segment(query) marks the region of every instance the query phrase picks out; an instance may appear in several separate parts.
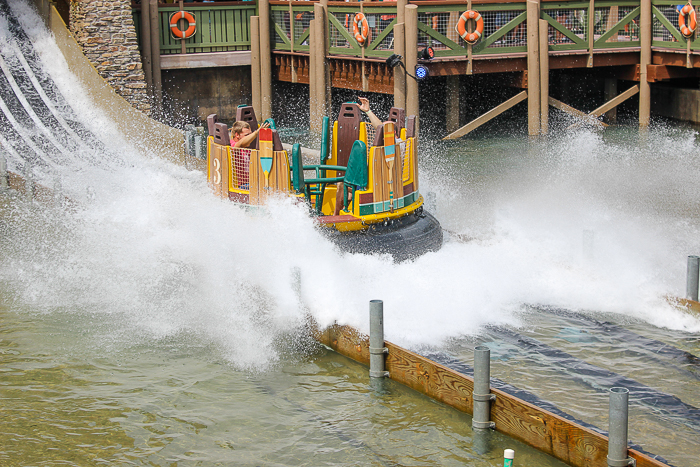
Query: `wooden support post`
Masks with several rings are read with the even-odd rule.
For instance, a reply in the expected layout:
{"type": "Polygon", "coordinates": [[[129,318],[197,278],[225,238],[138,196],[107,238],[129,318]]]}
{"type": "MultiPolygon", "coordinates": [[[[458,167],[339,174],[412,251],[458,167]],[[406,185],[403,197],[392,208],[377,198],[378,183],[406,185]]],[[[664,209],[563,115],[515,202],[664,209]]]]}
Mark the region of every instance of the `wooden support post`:
{"type": "Polygon", "coordinates": [[[451,133],[459,129],[460,117],[460,92],[459,94],[460,86],[459,75],[447,76],[446,103],[446,125],[447,131],[451,133]]]}
{"type": "Polygon", "coordinates": [[[406,21],[405,8],[408,3],[408,0],[397,0],[397,24],[404,23],[404,25],[406,21]]]}
{"type": "Polygon", "coordinates": [[[316,41],[316,19],[309,21],[309,70],[308,74],[309,78],[309,119],[310,129],[312,133],[320,134],[321,128],[320,118],[318,108],[318,84],[315,78],[317,71],[317,61],[318,55],[316,50],[317,46],[316,41]]]}
{"type": "Polygon", "coordinates": [[[528,80],[528,132],[530,136],[540,135],[541,113],[540,90],[539,47],[539,19],[540,14],[539,5],[539,0],[527,0],[527,52],[528,80]]]}
{"type": "Polygon", "coordinates": [[[147,90],[149,95],[153,96],[152,64],[151,53],[152,53],[151,46],[150,17],[150,3],[147,1],[142,1],[141,6],[141,43],[142,65],[144,72],[147,85],[147,90]]]}
{"type": "Polygon", "coordinates": [[[272,64],[270,38],[270,7],[269,0],[259,0],[259,15],[260,49],[260,62],[261,104],[261,116],[263,120],[272,117],[272,73],[271,68],[272,64]]]}
{"type": "MultiPolygon", "coordinates": [[[[405,64],[407,70],[414,73],[417,64],[418,32],[417,5],[407,5],[405,8],[405,45],[406,49],[405,64]]],[[[408,77],[406,81],[406,116],[412,115],[419,116],[419,94],[418,83],[415,79],[408,77]]],[[[419,121],[417,117],[416,124],[418,127],[419,121]]]]}
{"type": "MultiPolygon", "coordinates": [[[[398,66],[393,68],[394,86],[394,107],[405,109],[406,107],[406,83],[407,77],[405,71],[402,67],[398,66]]],[[[404,35],[405,27],[405,23],[399,23],[394,26],[394,53],[405,57],[405,39],[404,35]]]]}
{"type": "Polygon", "coordinates": [[[587,27],[588,31],[588,44],[589,54],[588,58],[587,67],[593,67],[593,60],[594,38],[594,30],[595,4],[595,0],[589,0],[588,15],[587,27]]]}
{"type": "Polygon", "coordinates": [[[262,121],[261,76],[260,45],[260,41],[259,16],[251,16],[251,28],[250,32],[251,36],[251,82],[252,104],[258,121],[262,121]]]}
{"type": "Polygon", "coordinates": [[[327,75],[328,71],[327,57],[327,36],[326,31],[327,27],[326,8],[320,3],[314,4],[315,30],[315,38],[316,70],[315,77],[317,90],[318,108],[317,107],[319,131],[321,130],[322,118],[329,114],[329,92],[327,75]]]}
{"type": "Polygon", "coordinates": [[[464,126],[458,130],[446,136],[443,140],[455,139],[465,135],[504,112],[519,103],[528,98],[528,91],[523,91],[518,94],[464,126]]]}
{"type": "Polygon", "coordinates": [[[153,84],[153,106],[156,113],[162,112],[162,84],[161,77],[160,54],[160,33],[159,22],[160,16],[158,10],[158,0],[149,0],[150,7],[151,43],[152,76],[153,84]]]}
{"type": "Polygon", "coordinates": [[[539,22],[539,27],[540,81],[540,97],[541,119],[541,134],[544,135],[548,134],[548,124],[549,106],[548,102],[549,96],[549,55],[548,32],[548,21],[540,19],[539,22]]]}
{"type": "MultiPolygon", "coordinates": [[[[618,80],[615,78],[606,78],[604,86],[604,97],[606,102],[612,99],[617,96],[618,90],[618,80]]],[[[615,106],[605,113],[605,115],[607,122],[612,124],[616,123],[617,119],[617,110],[615,106]]]]}
{"type": "MultiPolygon", "coordinates": [[[[473,46],[471,43],[467,43],[467,57],[466,75],[473,75],[473,46]]],[[[472,10],[472,0],[468,0],[467,5],[467,11],[472,10]]],[[[469,20],[468,23],[474,22],[473,20],[469,20]]],[[[460,43],[458,40],[456,42],[460,43]]]]}
{"type": "Polygon", "coordinates": [[[639,122],[640,128],[647,128],[650,120],[650,86],[647,77],[647,68],[651,61],[652,23],[652,16],[651,1],[641,1],[640,22],[641,49],[640,58],[640,80],[639,113],[639,122]]]}

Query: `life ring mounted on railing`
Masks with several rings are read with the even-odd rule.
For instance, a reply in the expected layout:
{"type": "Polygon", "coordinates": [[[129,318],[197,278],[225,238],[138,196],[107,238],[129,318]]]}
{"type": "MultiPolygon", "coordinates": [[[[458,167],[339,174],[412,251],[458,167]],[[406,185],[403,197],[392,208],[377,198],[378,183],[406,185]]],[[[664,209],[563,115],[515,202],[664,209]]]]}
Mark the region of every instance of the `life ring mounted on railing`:
{"type": "Polygon", "coordinates": [[[472,45],[479,41],[482,35],[484,27],[484,21],[482,16],[475,10],[468,10],[461,15],[455,29],[463,40],[472,45]],[[476,24],[474,32],[468,32],[467,25],[468,20],[474,20],[476,24]]]}
{"type": "Polygon", "coordinates": [[[682,35],[687,38],[691,37],[695,31],[697,24],[696,17],[696,13],[692,5],[688,3],[680,10],[679,17],[679,28],[682,35]],[[686,15],[689,18],[686,25],[686,15]]]}
{"type": "Polygon", "coordinates": [[[360,12],[357,12],[353,20],[353,34],[355,39],[360,45],[364,45],[368,37],[369,31],[369,27],[368,22],[364,14],[360,12]]]}
{"type": "Polygon", "coordinates": [[[187,39],[191,37],[195,34],[196,30],[196,24],[194,16],[190,13],[186,11],[178,11],[173,14],[170,18],[169,23],[171,32],[175,38],[180,39],[187,39]],[[187,28],[184,32],[179,28],[178,23],[180,19],[184,19],[187,24],[187,28]]]}

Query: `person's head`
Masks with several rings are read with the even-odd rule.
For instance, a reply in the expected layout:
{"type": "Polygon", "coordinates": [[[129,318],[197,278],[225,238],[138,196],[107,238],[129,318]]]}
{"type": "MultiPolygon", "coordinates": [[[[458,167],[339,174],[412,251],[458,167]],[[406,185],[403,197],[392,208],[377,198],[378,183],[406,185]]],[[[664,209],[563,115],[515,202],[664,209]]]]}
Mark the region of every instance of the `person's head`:
{"type": "Polygon", "coordinates": [[[236,142],[251,133],[251,129],[250,125],[246,122],[242,121],[236,121],[233,125],[231,129],[231,136],[233,141],[236,142]]]}

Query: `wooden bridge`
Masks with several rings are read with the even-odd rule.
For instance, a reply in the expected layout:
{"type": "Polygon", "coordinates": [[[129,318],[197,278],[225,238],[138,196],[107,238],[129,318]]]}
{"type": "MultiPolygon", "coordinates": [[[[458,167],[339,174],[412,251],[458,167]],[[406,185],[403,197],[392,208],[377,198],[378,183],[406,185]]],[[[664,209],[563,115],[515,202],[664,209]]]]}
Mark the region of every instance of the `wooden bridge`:
{"type": "MultiPolygon", "coordinates": [[[[311,121],[316,123],[329,110],[331,88],[339,88],[393,94],[396,106],[405,108],[409,114],[418,114],[418,82],[409,76],[419,63],[428,68],[430,76],[448,76],[447,116],[448,126],[455,130],[450,137],[458,137],[527,98],[530,134],[546,133],[548,124],[545,110],[550,105],[593,121],[625,100],[639,94],[639,122],[642,127],[648,126],[650,111],[650,83],[679,78],[700,76],[700,41],[696,32],[687,39],[679,30],[678,0],[626,0],[550,1],[472,0],[371,2],[295,1],[260,0],[257,4],[250,2],[187,3],[184,8],[195,16],[198,29],[194,36],[186,40],[175,39],[169,31],[169,18],[183,4],[159,4],[157,10],[158,28],[150,34],[160,45],[160,58],[164,68],[241,64],[251,64],[253,104],[264,119],[272,114],[272,80],[309,84],[311,121]],[[606,91],[609,102],[586,115],[549,96],[548,74],[551,69],[603,67],[609,82],[606,91]],[[522,92],[464,127],[457,129],[459,107],[458,76],[507,72],[509,84],[523,88],[522,92]],[[478,11],[484,20],[483,36],[475,45],[467,44],[454,29],[462,12],[472,9],[478,11]],[[363,47],[353,38],[352,19],[357,12],[365,13],[369,27],[369,36],[363,47]],[[405,67],[390,67],[385,60],[394,53],[402,56],[405,67]],[[418,54],[427,47],[434,49],[434,60],[419,60],[418,54]],[[618,80],[638,82],[620,93],[616,90],[618,80]]],[[[136,23],[141,25],[141,9],[134,8],[136,23]]]]}

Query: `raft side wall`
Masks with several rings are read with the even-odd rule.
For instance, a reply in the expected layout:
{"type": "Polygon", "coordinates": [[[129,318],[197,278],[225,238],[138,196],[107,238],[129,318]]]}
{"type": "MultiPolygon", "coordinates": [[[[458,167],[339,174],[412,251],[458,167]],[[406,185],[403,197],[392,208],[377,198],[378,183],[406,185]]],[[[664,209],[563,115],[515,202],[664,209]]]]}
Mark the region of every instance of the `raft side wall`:
{"type": "MultiPolygon", "coordinates": [[[[496,425],[496,430],[539,450],[574,467],[607,466],[608,437],[602,435],[496,389],[491,388],[491,392],[497,396],[491,407],[491,419],[496,425]]],[[[391,379],[465,413],[472,414],[473,400],[473,379],[389,342],[385,342],[388,352],[385,365],[391,379]]],[[[314,333],[318,341],[345,356],[365,365],[369,365],[369,339],[354,328],[336,325],[314,333]]],[[[636,460],[638,467],[661,467],[665,464],[631,448],[627,454],[636,460]]]]}

